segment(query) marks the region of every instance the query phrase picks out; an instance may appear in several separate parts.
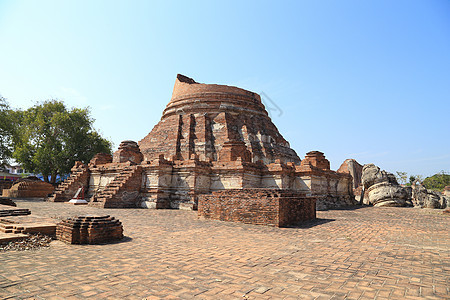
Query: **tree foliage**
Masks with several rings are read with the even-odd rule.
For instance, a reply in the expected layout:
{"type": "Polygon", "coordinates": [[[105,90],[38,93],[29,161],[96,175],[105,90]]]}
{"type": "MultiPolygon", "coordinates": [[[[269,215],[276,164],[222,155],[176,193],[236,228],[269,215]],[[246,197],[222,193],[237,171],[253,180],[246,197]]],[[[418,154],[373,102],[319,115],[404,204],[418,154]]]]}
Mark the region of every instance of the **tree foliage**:
{"type": "Polygon", "coordinates": [[[437,191],[441,191],[445,188],[443,187],[450,185],[450,175],[445,172],[446,171],[441,171],[441,172],[430,177],[428,177],[423,181],[423,185],[428,189],[434,190],[437,191]]]}
{"type": "Polygon", "coordinates": [[[13,112],[10,108],[8,103],[5,98],[0,96],[0,167],[8,162],[12,155],[13,143],[14,122],[13,121],[13,112]]]}
{"type": "Polygon", "coordinates": [[[397,174],[396,177],[397,181],[401,184],[406,184],[407,182],[407,172],[403,172],[397,171],[396,174],[397,174]]]}
{"type": "Polygon", "coordinates": [[[67,174],[76,161],[81,161],[86,164],[95,154],[100,152],[111,153],[111,143],[107,140],[101,137],[92,127],[93,121],[87,108],[83,109],[75,108],[68,110],[65,106],[63,102],[56,100],[50,100],[34,106],[25,111],[21,112],[17,119],[20,119],[19,129],[15,136],[14,151],[13,155],[16,160],[22,164],[24,168],[32,172],[43,174],[44,180],[48,180],[48,176],[52,176],[50,182],[54,183],[57,175],[67,174]]]}

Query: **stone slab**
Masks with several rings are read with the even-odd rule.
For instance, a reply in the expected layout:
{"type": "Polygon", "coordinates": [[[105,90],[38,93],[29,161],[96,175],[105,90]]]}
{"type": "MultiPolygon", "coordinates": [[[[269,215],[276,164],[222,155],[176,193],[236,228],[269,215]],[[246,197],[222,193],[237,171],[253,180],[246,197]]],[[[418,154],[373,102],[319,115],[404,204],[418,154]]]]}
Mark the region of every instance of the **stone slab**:
{"type": "Polygon", "coordinates": [[[86,200],[82,199],[72,199],[67,203],[75,205],[86,205],[89,203],[86,200]]]}

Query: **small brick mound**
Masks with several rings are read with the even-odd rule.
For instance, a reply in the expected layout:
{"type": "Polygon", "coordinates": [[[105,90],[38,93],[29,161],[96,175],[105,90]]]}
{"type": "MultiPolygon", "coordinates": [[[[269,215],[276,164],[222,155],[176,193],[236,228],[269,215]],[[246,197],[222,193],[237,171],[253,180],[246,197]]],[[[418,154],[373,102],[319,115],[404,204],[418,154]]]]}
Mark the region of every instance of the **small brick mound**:
{"type": "Polygon", "coordinates": [[[278,227],[286,227],[300,224],[306,221],[314,220],[316,217],[316,198],[298,192],[286,190],[266,189],[230,189],[228,190],[217,191],[207,195],[200,195],[198,206],[198,215],[203,217],[225,221],[239,222],[258,225],[266,225],[278,227]]]}
{"type": "Polygon", "coordinates": [[[9,189],[3,189],[2,194],[3,197],[20,198],[44,198],[53,192],[54,188],[51,184],[42,181],[38,179],[25,179],[16,183],[9,189]]]}
{"type": "Polygon", "coordinates": [[[56,233],[57,239],[71,244],[95,244],[115,241],[123,239],[123,227],[120,221],[108,215],[103,216],[87,215],[85,216],[80,216],[73,218],[69,218],[57,224],[56,233]]]}

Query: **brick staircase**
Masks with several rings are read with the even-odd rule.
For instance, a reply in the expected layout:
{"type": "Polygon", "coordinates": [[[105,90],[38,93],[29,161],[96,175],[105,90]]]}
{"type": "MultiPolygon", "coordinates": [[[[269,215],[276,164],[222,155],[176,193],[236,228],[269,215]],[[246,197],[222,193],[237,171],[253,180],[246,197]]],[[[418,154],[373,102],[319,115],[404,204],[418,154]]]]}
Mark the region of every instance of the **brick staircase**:
{"type": "Polygon", "coordinates": [[[89,175],[89,169],[84,164],[80,164],[74,166],[71,170],[71,174],[65,181],[61,183],[47,199],[47,201],[54,202],[63,202],[71,200],[80,186],[87,186],[89,175]]]}
{"type": "Polygon", "coordinates": [[[89,206],[105,208],[123,208],[130,207],[128,208],[136,207],[136,201],[140,191],[142,168],[138,166],[131,166],[127,167],[112,181],[100,192],[92,197],[89,206]]]}

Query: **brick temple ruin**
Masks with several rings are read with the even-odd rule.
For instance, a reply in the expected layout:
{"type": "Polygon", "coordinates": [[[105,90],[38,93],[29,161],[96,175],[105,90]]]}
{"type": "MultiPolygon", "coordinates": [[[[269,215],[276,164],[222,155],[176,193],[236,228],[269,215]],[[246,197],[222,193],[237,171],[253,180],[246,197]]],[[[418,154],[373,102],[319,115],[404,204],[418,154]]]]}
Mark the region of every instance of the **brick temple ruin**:
{"type": "MultiPolygon", "coordinates": [[[[79,187],[84,187],[89,201],[89,205],[108,208],[119,208],[132,207],[155,208],[196,209],[200,201],[205,201],[218,192],[223,199],[229,189],[231,197],[240,189],[243,198],[258,194],[257,189],[265,190],[265,195],[271,194],[267,190],[289,191],[291,199],[294,193],[300,198],[317,200],[318,208],[334,208],[354,204],[352,175],[330,170],[330,163],[320,151],[310,151],[302,161],[272,122],[258,94],[240,88],[223,85],[197,83],[192,79],[182,75],[177,75],[171,99],[163,112],[161,119],[151,132],[138,143],[124,140],[113,155],[97,154],[87,166],[77,161],[70,176],[48,200],[53,201],[69,201],[79,187]]],[[[283,193],[275,197],[284,197],[283,193]]]]}

